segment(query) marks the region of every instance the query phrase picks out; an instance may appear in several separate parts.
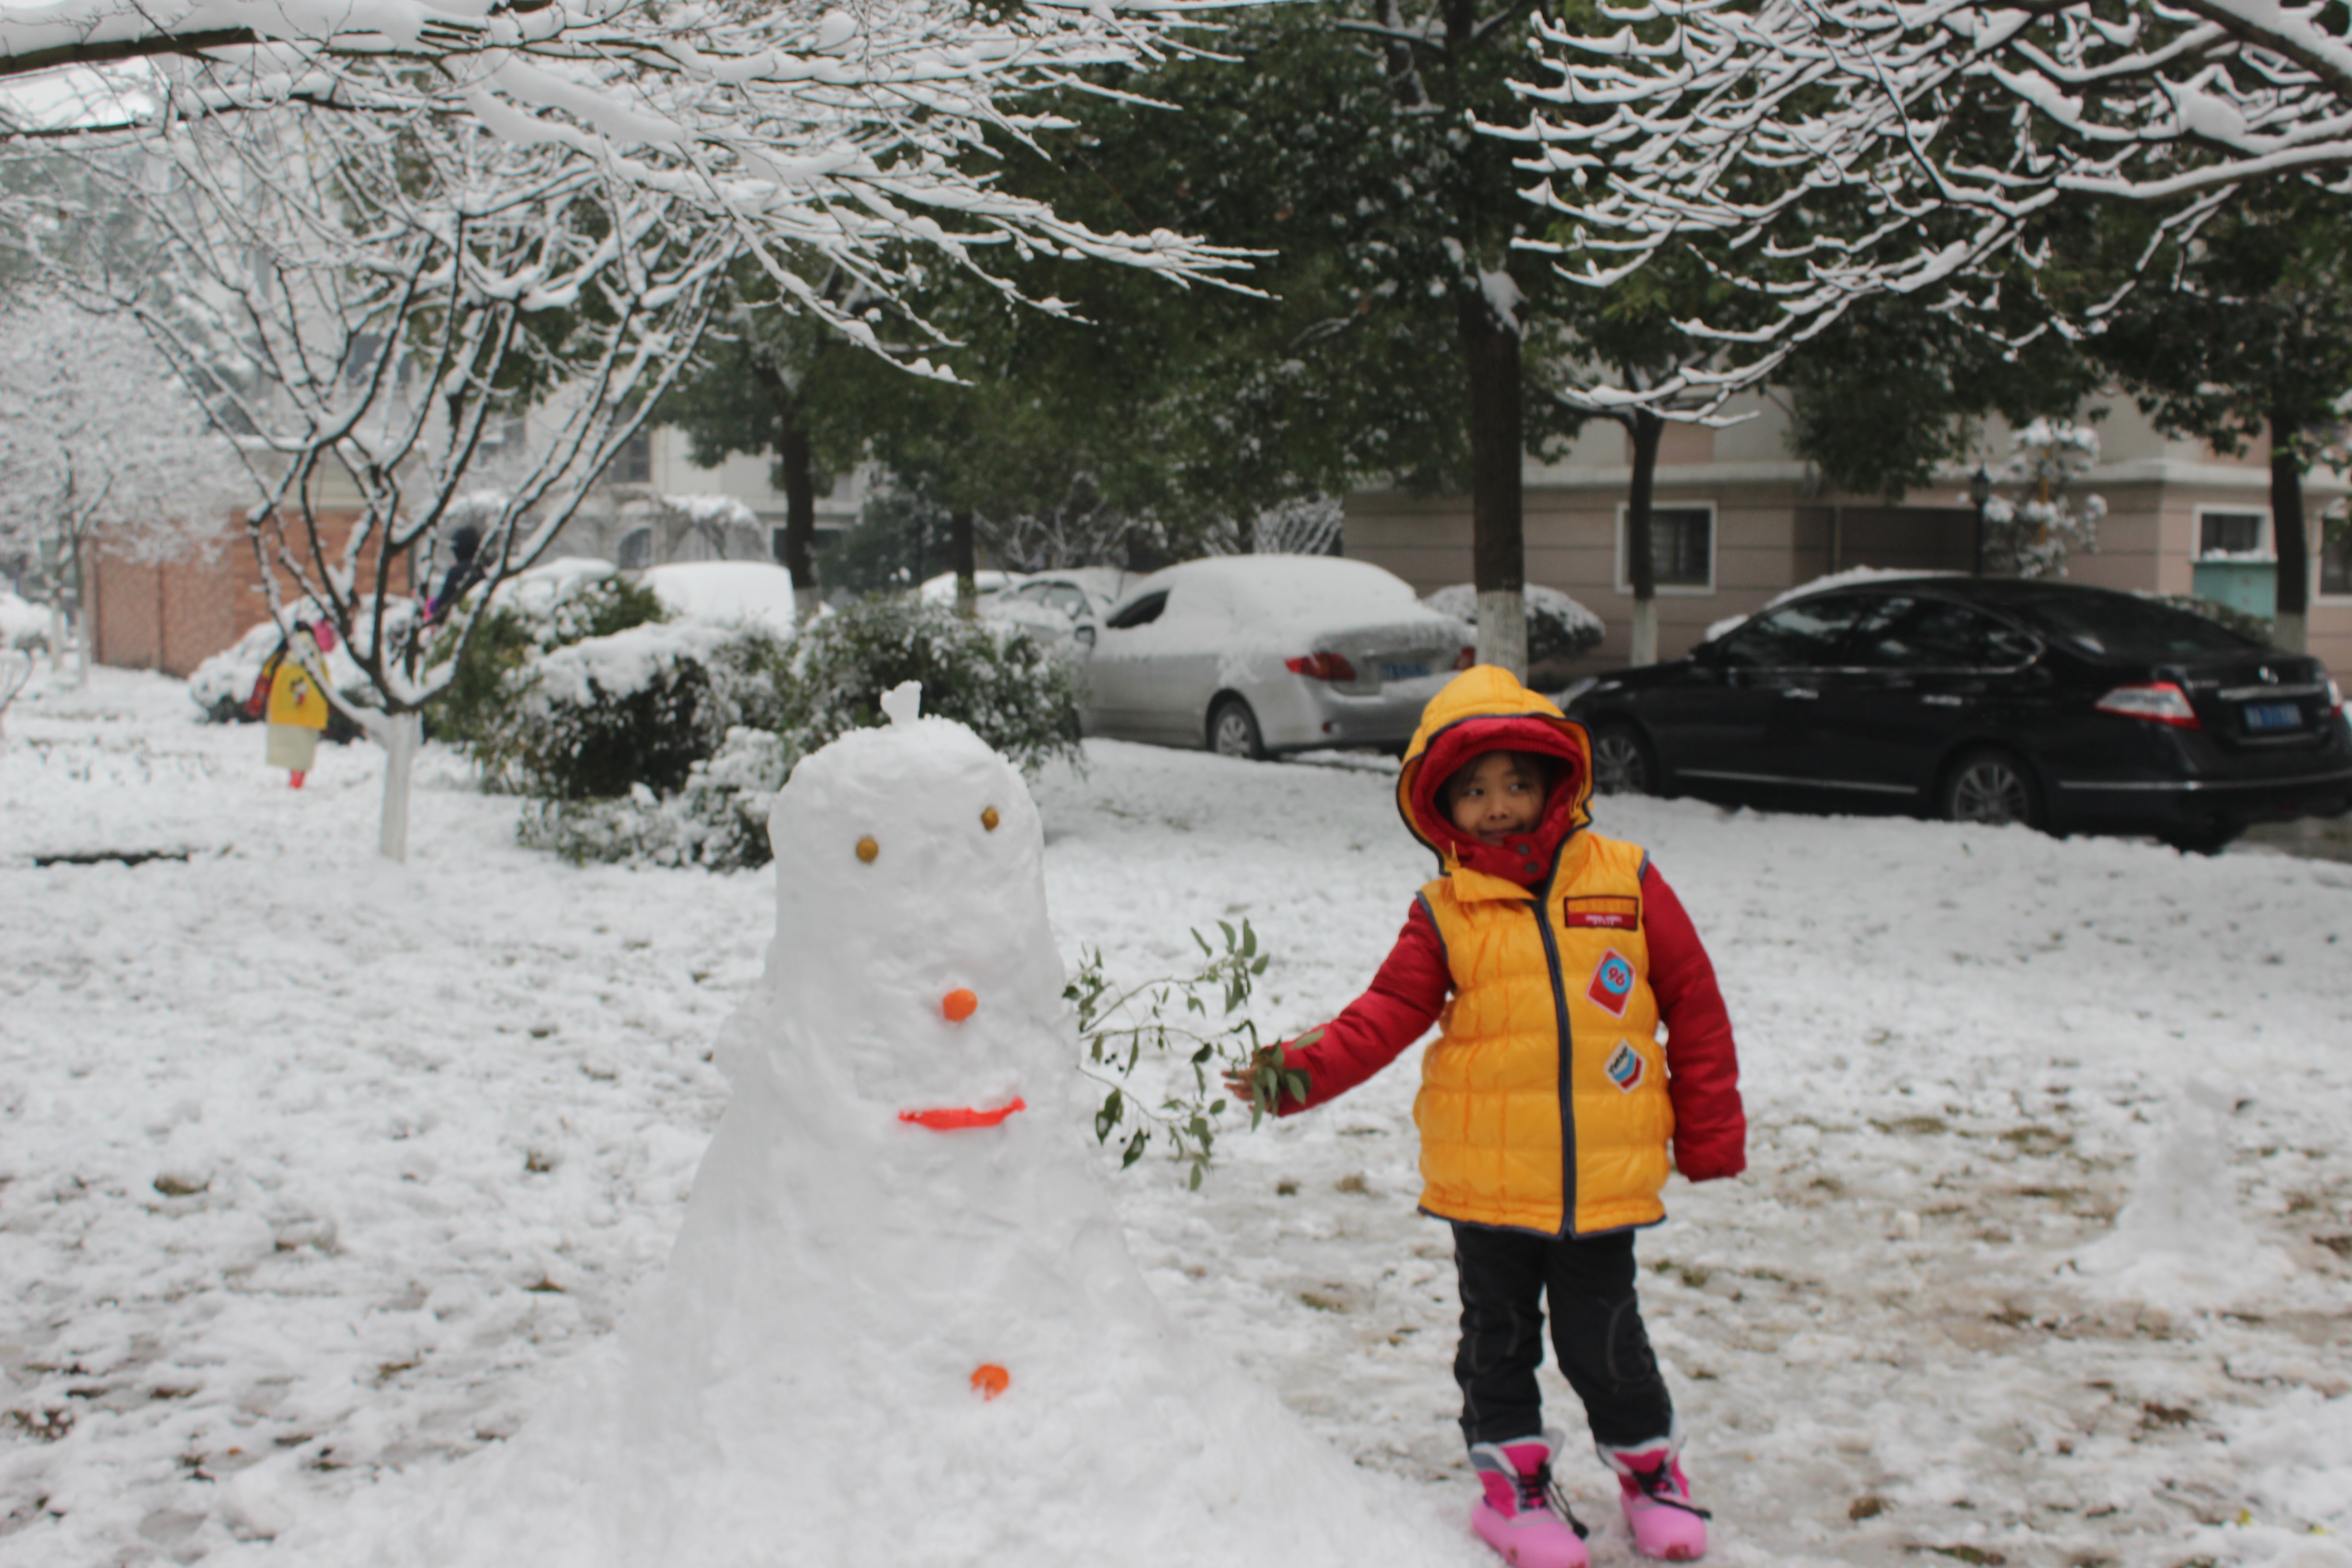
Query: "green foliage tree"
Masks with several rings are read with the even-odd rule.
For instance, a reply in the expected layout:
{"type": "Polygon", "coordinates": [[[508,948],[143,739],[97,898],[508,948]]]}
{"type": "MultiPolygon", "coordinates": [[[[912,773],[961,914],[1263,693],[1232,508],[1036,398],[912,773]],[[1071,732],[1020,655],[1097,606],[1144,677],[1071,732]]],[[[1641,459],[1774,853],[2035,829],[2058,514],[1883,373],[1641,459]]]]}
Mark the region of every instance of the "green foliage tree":
{"type": "MultiPolygon", "coordinates": [[[[955,341],[961,388],[854,363],[824,389],[825,411],[905,484],[949,516],[975,515],[1008,560],[1031,566],[1097,558],[1139,567],[1281,500],[1383,479],[1420,492],[1469,490],[1477,521],[1480,588],[1516,594],[1522,584],[1519,465],[1574,430],[1583,415],[1558,402],[1566,342],[1551,313],[1563,283],[1512,248],[1539,214],[1519,197],[1511,145],[1474,132],[1472,120],[1507,115],[1527,29],[1527,5],[1318,0],[1235,14],[1212,58],[1106,71],[1059,106],[1073,125],[1002,147],[1004,188],[1084,222],[1193,233],[1262,252],[1246,292],[1200,286],[1154,290],[1038,250],[1002,270],[1045,310],[1015,304],[992,282],[950,266],[925,277],[919,314],[955,341]]],[[[904,353],[932,353],[931,343],[900,324],[904,353]]]]}
{"type": "Polygon", "coordinates": [[[1784,383],[1792,405],[1788,443],[1792,453],[1815,464],[1830,484],[1845,492],[1896,501],[1931,481],[1939,466],[1968,458],[1979,445],[1979,422],[1990,413],[2021,428],[2037,416],[2068,414],[2105,380],[2105,369],[2067,337],[2045,332],[2020,349],[2008,341],[2011,329],[1930,308],[1925,300],[1880,294],[1860,302],[1786,361],[1784,383]]]}
{"type": "MultiPolygon", "coordinates": [[[[2352,381],[2352,230],[2341,197],[2315,184],[2285,180],[2244,192],[2182,242],[2167,246],[2157,272],[2126,296],[2089,347],[2133,390],[2140,405],[2167,433],[2204,439],[2220,451],[2233,453],[2267,434],[2277,590],[2274,641],[2297,653],[2306,647],[2310,544],[2302,479],[2329,438],[2352,381]]],[[[2135,208],[2111,213],[2099,236],[2103,257],[2118,266],[2145,248],[2157,216],[2135,208]]]]}

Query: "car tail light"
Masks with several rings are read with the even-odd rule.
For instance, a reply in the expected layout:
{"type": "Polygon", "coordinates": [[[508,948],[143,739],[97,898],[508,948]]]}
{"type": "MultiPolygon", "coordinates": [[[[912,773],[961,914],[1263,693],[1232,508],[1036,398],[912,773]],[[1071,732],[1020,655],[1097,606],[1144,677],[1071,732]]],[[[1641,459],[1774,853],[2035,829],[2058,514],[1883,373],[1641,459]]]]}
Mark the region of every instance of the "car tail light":
{"type": "Polygon", "coordinates": [[[2330,678],[2327,681],[2330,717],[2340,717],[2343,710],[2343,699],[2340,686],[2335,679],[2330,678]]]}
{"type": "Polygon", "coordinates": [[[1353,683],[1358,678],[1354,667],[1344,656],[1327,652],[1318,652],[1307,656],[1286,659],[1286,668],[1293,672],[1313,679],[1342,683],[1353,683]]]}
{"type": "Polygon", "coordinates": [[[1475,667],[1476,660],[1476,651],[1475,647],[1464,647],[1458,654],[1453,668],[1457,671],[1466,670],[1475,667]]]}
{"type": "Polygon", "coordinates": [[[2102,697],[2095,706],[2097,710],[2184,729],[2201,730],[2201,723],[2181,688],[2169,681],[2120,686],[2102,697]]]}

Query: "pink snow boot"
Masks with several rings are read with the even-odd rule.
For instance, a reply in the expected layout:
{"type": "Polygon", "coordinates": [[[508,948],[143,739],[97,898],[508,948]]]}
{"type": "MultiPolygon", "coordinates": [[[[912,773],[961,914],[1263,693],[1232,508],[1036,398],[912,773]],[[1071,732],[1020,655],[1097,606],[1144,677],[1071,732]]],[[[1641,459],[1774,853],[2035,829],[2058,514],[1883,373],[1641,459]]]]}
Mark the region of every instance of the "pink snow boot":
{"type": "Polygon", "coordinates": [[[1622,1506],[1637,1552],[1647,1558],[1672,1562],[1694,1562],[1706,1554],[1709,1513],[1693,1505],[1687,1481],[1678,1459],[1681,1436],[1679,1423],[1668,1437],[1623,1447],[1600,1447],[1601,1457],[1619,1477],[1622,1506]]]}
{"type": "Polygon", "coordinates": [[[1551,1481],[1549,1460],[1558,1445],[1558,1434],[1549,1433],[1539,1436],[1472,1446],[1470,1453],[1485,1495],[1473,1508],[1474,1531],[1515,1568],[1586,1568],[1589,1559],[1583,1538],[1585,1531],[1551,1481]]]}

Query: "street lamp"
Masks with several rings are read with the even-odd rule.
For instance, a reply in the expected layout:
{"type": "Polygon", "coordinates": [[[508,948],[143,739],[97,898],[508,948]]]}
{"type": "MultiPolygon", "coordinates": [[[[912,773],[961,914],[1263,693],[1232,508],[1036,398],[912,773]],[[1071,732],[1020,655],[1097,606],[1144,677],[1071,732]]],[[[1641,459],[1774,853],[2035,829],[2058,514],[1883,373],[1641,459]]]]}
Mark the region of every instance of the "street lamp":
{"type": "Polygon", "coordinates": [[[1992,493],[1992,479],[1986,467],[1981,462],[1969,479],[1967,494],[1975,510],[1975,531],[1973,574],[1981,577],[1986,572],[1986,510],[1992,493]]]}

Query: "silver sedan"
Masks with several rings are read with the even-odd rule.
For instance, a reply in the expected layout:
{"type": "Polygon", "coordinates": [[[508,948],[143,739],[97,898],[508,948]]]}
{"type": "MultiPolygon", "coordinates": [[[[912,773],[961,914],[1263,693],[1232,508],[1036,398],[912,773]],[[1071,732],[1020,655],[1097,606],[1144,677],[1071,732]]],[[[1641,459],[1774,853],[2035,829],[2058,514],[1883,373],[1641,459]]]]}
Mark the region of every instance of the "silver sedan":
{"type": "Polygon", "coordinates": [[[1455,671],[1475,662],[1475,636],[1465,622],[1424,607],[1405,582],[1370,563],[1330,557],[1249,555],[1203,559],[1170,567],[1136,584],[1100,623],[1077,628],[1086,732],[1249,757],[1328,747],[1400,748],[1410,739],[1426,702],[1455,671]]]}

